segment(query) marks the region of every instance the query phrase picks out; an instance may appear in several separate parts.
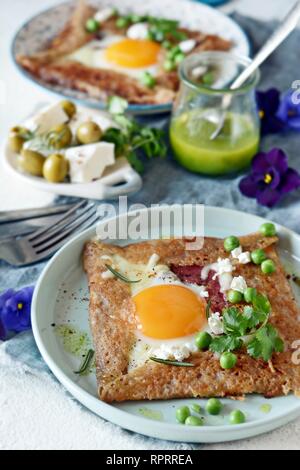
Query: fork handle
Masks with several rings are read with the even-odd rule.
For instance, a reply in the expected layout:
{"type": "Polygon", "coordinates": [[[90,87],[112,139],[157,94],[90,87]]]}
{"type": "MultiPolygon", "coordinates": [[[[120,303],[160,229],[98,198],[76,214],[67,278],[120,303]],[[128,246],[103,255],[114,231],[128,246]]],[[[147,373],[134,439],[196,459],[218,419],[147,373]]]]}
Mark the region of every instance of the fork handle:
{"type": "Polygon", "coordinates": [[[298,1],[292,8],[286,16],[278,27],[270,37],[265,44],[256,55],[251,63],[237,78],[231,85],[231,89],[239,88],[264,61],[268,57],[286,38],[294,29],[297,25],[298,21],[300,17],[300,1],[298,1]]]}

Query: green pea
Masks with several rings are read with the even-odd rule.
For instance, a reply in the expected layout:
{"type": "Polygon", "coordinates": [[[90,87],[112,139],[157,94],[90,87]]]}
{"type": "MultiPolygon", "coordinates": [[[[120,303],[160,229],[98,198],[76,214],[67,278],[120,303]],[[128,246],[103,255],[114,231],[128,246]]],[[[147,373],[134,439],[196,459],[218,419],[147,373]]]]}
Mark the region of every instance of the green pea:
{"type": "Polygon", "coordinates": [[[258,265],[260,264],[267,258],[264,250],[262,249],[257,249],[251,252],[251,259],[253,263],[258,265]]]}
{"type": "Polygon", "coordinates": [[[196,335],[195,342],[195,343],[199,350],[203,350],[208,349],[209,346],[212,340],[212,339],[211,335],[207,332],[200,332],[196,335]]]}
{"type": "Polygon", "coordinates": [[[166,61],[165,59],[163,66],[164,70],[169,72],[175,70],[176,67],[174,63],[171,59],[167,59],[166,61]]]}
{"type": "Polygon", "coordinates": [[[227,298],[230,303],[235,304],[242,302],[243,298],[243,294],[240,292],[232,289],[227,292],[227,298]]]}
{"type": "Polygon", "coordinates": [[[168,51],[167,55],[167,59],[171,59],[173,60],[177,54],[183,53],[182,52],[178,45],[173,47],[168,51]]]}
{"type": "Polygon", "coordinates": [[[172,43],[170,41],[166,40],[165,39],[162,43],[162,47],[165,49],[169,50],[172,46],[172,43]]]}
{"type": "Polygon", "coordinates": [[[247,287],[245,291],[244,292],[244,298],[245,302],[249,303],[253,303],[252,302],[254,298],[257,294],[257,292],[255,288],[247,287]]]}
{"type": "Polygon", "coordinates": [[[176,411],[176,418],[178,422],[182,424],[185,423],[186,419],[190,416],[190,411],[188,406],[181,406],[183,407],[179,407],[176,411]]]}
{"type": "Polygon", "coordinates": [[[216,398],[213,398],[209,399],[205,407],[207,412],[212,415],[218,415],[221,411],[223,407],[222,403],[216,398]]]}
{"type": "Polygon", "coordinates": [[[149,88],[153,88],[155,86],[156,82],[156,81],[152,74],[146,71],[142,74],[140,79],[142,84],[149,88]]]}
{"type": "Polygon", "coordinates": [[[85,27],[88,32],[93,33],[97,32],[99,30],[100,26],[99,22],[95,19],[93,18],[89,18],[86,22],[86,23],[85,27]]]}
{"type": "Polygon", "coordinates": [[[274,224],[272,223],[267,222],[267,223],[262,224],[259,229],[259,230],[262,234],[263,235],[267,237],[271,237],[276,235],[276,228],[274,224]]]}
{"type": "Polygon", "coordinates": [[[271,274],[276,271],[276,267],[274,263],[271,259],[266,259],[266,260],[262,262],[261,266],[261,270],[263,274],[271,274]]]}
{"type": "Polygon", "coordinates": [[[128,18],[124,17],[121,17],[116,20],[116,27],[122,29],[122,28],[126,28],[129,24],[129,22],[128,18]]]}
{"type": "Polygon", "coordinates": [[[191,407],[192,411],[193,411],[199,414],[202,412],[202,409],[200,405],[195,403],[196,404],[192,404],[191,407]]]}
{"type": "Polygon", "coordinates": [[[230,352],[225,352],[221,355],[220,360],[220,365],[222,368],[223,369],[230,369],[234,368],[237,362],[237,357],[234,353],[230,352]]]}
{"type": "Polygon", "coordinates": [[[230,424],[234,425],[237,424],[242,424],[246,421],[246,417],[245,415],[242,411],[238,410],[235,410],[230,413],[229,421],[230,419],[230,424]]]}
{"type": "Polygon", "coordinates": [[[181,53],[176,54],[174,58],[175,64],[177,65],[181,63],[184,59],[185,57],[184,53],[180,52],[181,53]]]}
{"type": "Polygon", "coordinates": [[[226,238],[225,237],[224,244],[224,248],[227,252],[231,252],[234,249],[240,246],[240,243],[238,238],[234,236],[230,236],[226,238]]]}
{"type": "Polygon", "coordinates": [[[195,416],[190,416],[186,418],[185,423],[186,425],[193,426],[202,426],[203,424],[203,419],[195,416]]]}

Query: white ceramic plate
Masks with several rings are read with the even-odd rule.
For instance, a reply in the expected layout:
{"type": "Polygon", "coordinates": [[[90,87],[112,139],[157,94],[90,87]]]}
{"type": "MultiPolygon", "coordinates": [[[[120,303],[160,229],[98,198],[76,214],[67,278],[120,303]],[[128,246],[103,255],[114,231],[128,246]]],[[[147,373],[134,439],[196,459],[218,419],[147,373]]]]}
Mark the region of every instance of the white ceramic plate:
{"type": "MultiPolygon", "coordinates": [[[[124,428],[152,437],[183,442],[218,442],[242,439],[272,430],[292,420],[300,414],[300,400],[291,395],[267,400],[260,396],[247,397],[243,403],[226,399],[222,400],[225,406],[222,416],[212,417],[206,416],[206,425],[202,427],[191,427],[177,424],[175,418],[175,408],[180,405],[196,402],[204,405],[206,400],[190,399],[144,402],[128,402],[110,405],[100,401],[97,397],[96,381],[93,373],[86,377],[80,377],[72,372],[80,366],[80,360],[64,351],[60,338],[57,337],[51,324],[67,323],[89,333],[88,320],[87,283],[82,268],[81,255],[84,243],[95,235],[95,228],[91,228],[76,237],[62,248],[47,265],[40,278],[35,290],[32,307],[32,322],[34,335],[39,349],[45,361],[58,379],[81,403],[98,415],[124,428]],[[227,423],[230,410],[240,408],[248,415],[246,424],[232,426],[227,423]],[[139,410],[144,409],[162,412],[162,421],[145,418],[139,410]],[[272,405],[269,414],[263,413],[260,408],[264,404],[272,405]]],[[[205,235],[224,237],[232,234],[241,235],[256,231],[264,220],[256,216],[226,209],[205,207],[205,235]]],[[[281,226],[276,226],[280,237],[280,251],[283,262],[291,272],[300,273],[300,236],[281,226]]],[[[163,225],[155,227],[155,231],[162,230],[163,235],[169,228],[163,225]]],[[[127,244],[130,240],[124,240],[118,244],[127,244]]],[[[167,211],[168,207],[153,209],[167,211]]],[[[125,215],[120,215],[120,221],[124,220],[125,215]]],[[[295,294],[299,299],[300,289],[295,294]]]]}
{"type": "MultiPolygon", "coordinates": [[[[44,178],[33,176],[19,170],[17,163],[17,154],[9,149],[8,143],[5,142],[3,148],[4,164],[8,171],[21,180],[35,188],[44,191],[60,195],[69,196],[99,200],[108,199],[114,199],[120,196],[134,193],[141,189],[142,185],[142,177],[131,167],[126,158],[121,157],[116,160],[115,164],[109,166],[105,169],[101,178],[89,183],[53,183],[47,182],[44,178]]],[[[78,112],[85,112],[87,108],[78,107],[78,112]]],[[[99,111],[93,110],[89,114],[96,113],[99,111]]],[[[26,126],[26,120],[20,124],[26,126]]]]}
{"type": "MultiPolygon", "coordinates": [[[[148,0],[144,2],[140,0],[87,0],[92,4],[100,7],[109,5],[115,7],[121,12],[132,12],[142,15],[146,13],[155,16],[179,20],[185,26],[211,34],[216,34],[233,41],[234,45],[231,51],[244,56],[249,56],[250,50],[248,38],[239,25],[230,18],[219,11],[206,5],[186,0],[148,0]]],[[[12,56],[20,72],[28,78],[49,91],[71,98],[85,105],[103,108],[104,104],[98,100],[90,98],[84,93],[57,86],[53,86],[33,77],[17,64],[15,59],[17,55],[29,55],[39,51],[41,44],[45,44],[60,31],[70,16],[74,2],[66,2],[39,13],[27,21],[16,33],[12,46],[12,56]]],[[[172,103],[160,105],[129,105],[129,111],[136,114],[150,114],[170,111],[172,103]]]]}

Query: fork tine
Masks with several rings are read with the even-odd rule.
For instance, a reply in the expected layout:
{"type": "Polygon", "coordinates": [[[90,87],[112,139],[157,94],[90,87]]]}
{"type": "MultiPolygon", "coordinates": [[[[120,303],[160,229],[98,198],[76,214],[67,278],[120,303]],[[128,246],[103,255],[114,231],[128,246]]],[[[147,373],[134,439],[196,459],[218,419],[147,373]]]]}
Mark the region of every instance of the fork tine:
{"type": "MultiPolygon", "coordinates": [[[[70,240],[74,237],[74,233],[72,233],[66,238],[60,241],[59,241],[54,245],[50,247],[45,251],[40,252],[36,257],[36,261],[44,259],[50,256],[57,251],[70,240]]],[[[95,215],[95,216],[88,220],[83,224],[81,225],[80,232],[90,227],[96,223],[99,219],[98,215],[95,215]]]]}
{"type": "Polygon", "coordinates": [[[35,247],[36,253],[40,253],[55,245],[60,241],[66,238],[70,234],[76,230],[87,221],[96,215],[95,212],[96,211],[95,207],[91,207],[88,211],[81,215],[67,227],[62,231],[61,231],[54,237],[49,238],[42,243],[35,247]]]}
{"type": "Polygon", "coordinates": [[[80,208],[86,205],[88,201],[84,200],[82,201],[81,201],[70,209],[70,210],[63,214],[61,218],[59,218],[55,224],[48,225],[38,230],[26,237],[29,242],[39,237],[46,232],[47,232],[61,225],[68,217],[74,213],[80,208]]]}
{"type": "Polygon", "coordinates": [[[89,204],[81,210],[79,214],[76,212],[71,214],[65,218],[59,223],[54,226],[49,228],[50,229],[37,238],[30,242],[34,248],[35,248],[53,239],[58,236],[66,230],[68,226],[69,226],[78,220],[78,218],[89,212],[89,211],[95,207],[94,204],[89,204]]]}

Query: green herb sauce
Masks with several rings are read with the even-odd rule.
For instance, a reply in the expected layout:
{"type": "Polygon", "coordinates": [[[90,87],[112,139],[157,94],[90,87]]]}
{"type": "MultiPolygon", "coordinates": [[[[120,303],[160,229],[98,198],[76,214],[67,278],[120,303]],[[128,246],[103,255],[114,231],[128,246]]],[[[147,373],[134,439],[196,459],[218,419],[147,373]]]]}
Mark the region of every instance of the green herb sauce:
{"type": "Polygon", "coordinates": [[[138,410],[141,415],[147,418],[159,421],[162,421],[163,419],[163,413],[160,411],[156,411],[145,407],[143,408],[139,408],[139,410],[138,410]]]}

